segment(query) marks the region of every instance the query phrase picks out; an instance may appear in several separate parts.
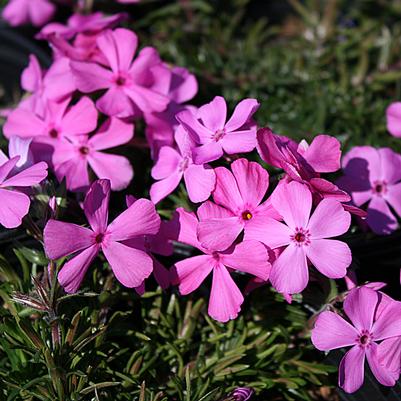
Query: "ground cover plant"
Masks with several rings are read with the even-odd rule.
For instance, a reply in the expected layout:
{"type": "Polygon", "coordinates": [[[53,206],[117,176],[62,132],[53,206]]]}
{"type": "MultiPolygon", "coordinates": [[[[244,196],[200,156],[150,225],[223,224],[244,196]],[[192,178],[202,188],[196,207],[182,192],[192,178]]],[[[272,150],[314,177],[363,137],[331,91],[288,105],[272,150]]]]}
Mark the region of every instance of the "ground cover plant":
{"type": "MultiPolygon", "coordinates": [[[[13,85],[3,78],[0,168],[0,400],[132,400],[149,401],[336,400],[362,396],[370,382],[381,398],[396,397],[401,366],[400,237],[401,197],[400,6],[399,2],[233,1],[86,1],[12,0],[3,2],[2,16],[6,27],[5,41],[13,31],[30,40],[40,50],[26,56],[26,64],[13,85]]],[[[6,64],[10,59],[11,50],[0,54],[6,64]]]]}

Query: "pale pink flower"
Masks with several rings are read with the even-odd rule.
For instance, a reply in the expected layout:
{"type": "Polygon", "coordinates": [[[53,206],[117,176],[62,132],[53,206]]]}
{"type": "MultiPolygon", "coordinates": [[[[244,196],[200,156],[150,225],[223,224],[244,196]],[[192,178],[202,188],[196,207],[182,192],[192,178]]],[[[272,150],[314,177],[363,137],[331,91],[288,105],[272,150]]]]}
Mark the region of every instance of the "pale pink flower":
{"type": "Polygon", "coordinates": [[[90,265],[98,253],[102,251],[114,274],[120,283],[129,288],[138,287],[151,274],[153,267],[153,262],[150,256],[142,250],[124,245],[123,241],[157,233],[160,226],[160,218],[156,212],[154,205],[149,200],[143,199],[137,200],[125,211],[115,218],[113,222],[108,225],[108,212],[110,192],[110,180],[97,180],[92,185],[85,198],[84,205],[84,211],[89,223],[90,229],[74,224],[50,219],[44,230],[44,243],[46,254],[50,259],[55,260],[66,256],[75,255],[63,265],[58,275],[58,280],[67,292],[72,293],[77,291],[90,265]]]}
{"type": "Polygon", "coordinates": [[[47,175],[47,164],[42,162],[33,165],[29,155],[29,147],[30,141],[17,138],[10,139],[9,150],[10,159],[0,150],[0,224],[7,228],[14,228],[21,225],[22,219],[28,213],[30,205],[30,199],[28,195],[17,190],[39,184],[47,175]]]}
{"type": "Polygon", "coordinates": [[[127,157],[103,152],[104,150],[125,144],[133,138],[134,132],[134,126],[119,119],[115,118],[111,118],[104,123],[94,135],[90,136],[84,135],[69,137],[68,140],[61,141],[56,145],[52,156],[52,160],[57,178],[60,182],[65,176],[66,180],[67,188],[73,191],[85,191],[90,183],[88,168],[89,166],[98,178],[105,179],[109,179],[111,183],[111,189],[115,191],[121,190],[127,187],[133,178],[133,169],[127,157]]]}
{"type": "Polygon", "coordinates": [[[283,218],[284,223],[270,218],[258,220],[258,225],[254,225],[252,231],[248,233],[246,238],[258,240],[262,242],[272,249],[286,247],[274,262],[270,276],[270,280],[274,288],[279,292],[292,294],[301,292],[308,284],[309,276],[307,259],[322,273],[329,278],[339,278],[344,277],[352,259],[350,249],[346,243],[329,238],[344,234],[350,226],[350,214],[344,210],[340,202],[333,199],[323,199],[317,206],[315,210],[311,216],[312,202],[312,195],[306,186],[293,180],[292,182],[279,184],[271,197],[272,205],[283,218]]]}
{"type": "Polygon", "coordinates": [[[317,319],[312,334],[312,341],[315,347],[324,351],[351,346],[352,347],[341,360],[339,371],[339,386],[349,393],[355,392],[362,386],[364,379],[364,363],[366,358],[373,374],[380,383],[386,386],[393,386],[400,373],[388,369],[392,363],[386,368],[379,354],[379,348],[378,341],[389,339],[401,335],[401,304],[384,295],[366,287],[352,289],[345,300],[343,305],[345,313],[350,320],[351,324],[336,313],[327,311],[320,314],[317,319]]]}
{"type": "Polygon", "coordinates": [[[137,36],[133,32],[122,28],[113,30],[106,30],[96,39],[96,43],[107,62],[110,69],[96,63],[72,61],[71,67],[76,79],[78,89],[85,93],[91,93],[95,91],[106,89],[106,93],[100,97],[96,104],[99,110],[105,114],[112,116],[123,117],[137,116],[144,112],[161,111],[165,110],[169,102],[168,97],[151,89],[157,79],[164,78],[155,76],[152,69],[162,62],[155,48],[147,47],[141,50],[137,58],[133,60],[138,44],[137,36]]]}
{"type": "Polygon", "coordinates": [[[209,197],[214,188],[216,179],[214,170],[207,165],[199,165],[193,163],[192,156],[193,143],[190,137],[184,132],[182,128],[178,128],[175,135],[175,140],[179,149],[167,146],[163,146],[160,150],[157,162],[152,169],[152,178],[159,180],[150,187],[150,197],[155,204],[173,192],[183,178],[185,183],[189,198],[191,201],[196,203],[204,201],[209,197]]]}
{"type": "Polygon", "coordinates": [[[236,107],[231,118],[227,122],[227,107],[225,99],[220,96],[216,96],[211,102],[200,107],[196,115],[187,109],[175,115],[177,119],[198,146],[193,149],[193,159],[196,164],[201,164],[217,160],[225,153],[229,155],[239,153],[250,152],[256,147],[256,126],[250,125],[252,117],[259,107],[259,103],[254,99],[243,99],[236,107]]]}
{"type": "Polygon", "coordinates": [[[201,219],[197,229],[199,241],[203,247],[221,251],[231,246],[240,233],[244,230],[246,239],[248,234],[252,235],[253,227],[259,228],[260,222],[272,217],[279,220],[280,216],[272,206],[270,200],[262,202],[269,186],[269,173],[257,163],[242,158],[231,163],[231,171],[224,167],[218,167],[214,170],[216,174],[216,184],[213,194],[214,203],[208,201],[208,207],[214,210],[213,219],[211,214],[207,220],[201,219]]]}
{"type": "MultiPolygon", "coordinates": [[[[211,317],[221,322],[226,322],[237,317],[244,299],[242,294],[233,280],[230,273],[231,269],[251,274],[264,280],[268,278],[270,267],[267,250],[259,241],[245,241],[223,252],[205,249],[197,240],[196,231],[198,221],[195,215],[180,208],[177,209],[178,241],[191,245],[200,250],[202,254],[178,262],[174,265],[173,270],[179,284],[180,294],[187,295],[197,289],[209,274],[213,272],[212,286],[210,295],[208,312],[211,317]]],[[[198,215],[206,214],[202,217],[207,218],[208,209],[198,210],[198,215]]]]}
{"type": "Polygon", "coordinates": [[[387,129],[390,133],[392,136],[401,138],[401,102],[394,102],[386,109],[387,129]]]}
{"type": "Polygon", "coordinates": [[[337,185],[351,194],[353,203],[359,207],[367,205],[367,215],[366,222],[373,231],[378,234],[389,234],[398,228],[397,215],[401,217],[401,156],[389,148],[382,148],[378,149],[368,146],[358,146],[351,149],[343,158],[342,163],[344,176],[337,181],[337,185]]]}

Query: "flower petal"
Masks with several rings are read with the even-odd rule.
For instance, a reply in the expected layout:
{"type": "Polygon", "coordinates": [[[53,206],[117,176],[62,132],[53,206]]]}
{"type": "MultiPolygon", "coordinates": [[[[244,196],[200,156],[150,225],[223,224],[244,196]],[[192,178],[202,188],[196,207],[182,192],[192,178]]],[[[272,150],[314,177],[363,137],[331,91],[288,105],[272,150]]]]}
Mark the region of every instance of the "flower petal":
{"type": "Polygon", "coordinates": [[[112,79],[112,72],[98,64],[94,63],[75,61],[71,61],[70,64],[72,73],[74,74],[76,84],[79,90],[84,93],[89,93],[93,92],[110,87],[112,79]]]}
{"type": "Polygon", "coordinates": [[[179,281],[179,290],[182,295],[186,295],[196,290],[210,273],[213,269],[213,260],[211,256],[207,255],[200,255],[185,259],[176,263],[173,268],[176,275],[179,281]]]}
{"type": "Polygon", "coordinates": [[[112,191],[118,191],[124,189],[129,185],[133,178],[134,174],[132,166],[128,159],[123,156],[99,152],[94,152],[88,155],[88,162],[94,172],[99,179],[106,179],[110,180],[112,191]],[[109,167],[113,165],[113,169],[109,167]]]}
{"type": "Polygon", "coordinates": [[[366,355],[369,366],[376,379],[384,386],[394,386],[396,381],[393,373],[384,367],[380,365],[379,359],[378,346],[376,343],[372,342],[369,347],[366,348],[366,355]]]}
{"type": "MultiPolygon", "coordinates": [[[[387,303],[374,323],[372,328],[372,332],[374,336],[375,341],[383,340],[392,337],[401,337],[401,302],[395,301],[389,298],[390,302],[387,303]]],[[[382,304],[382,298],[381,301],[382,304]]]]}
{"type": "Polygon", "coordinates": [[[242,294],[235,283],[227,270],[224,266],[219,264],[213,270],[213,276],[212,285],[209,302],[208,314],[214,319],[220,322],[226,322],[237,317],[244,299],[242,294]]]}
{"type": "Polygon", "coordinates": [[[204,220],[199,222],[197,230],[198,239],[202,246],[212,251],[222,251],[231,246],[242,230],[244,226],[243,222],[237,217],[230,217],[204,220]]]}
{"type": "Polygon", "coordinates": [[[111,240],[107,245],[103,245],[102,250],[113,271],[113,272],[120,283],[129,288],[137,287],[141,285],[144,280],[150,275],[153,269],[153,262],[150,256],[145,252],[138,249],[132,248],[121,243],[111,240]]]}
{"type": "Polygon", "coordinates": [[[46,224],[44,231],[44,246],[46,254],[50,259],[55,260],[86,248],[88,248],[95,244],[94,232],[89,229],[72,223],[63,222],[52,219],[46,224]]]}
{"type": "Polygon", "coordinates": [[[197,210],[197,215],[200,221],[214,219],[214,218],[219,219],[230,217],[233,217],[234,215],[231,211],[214,203],[210,201],[205,201],[207,202],[202,203],[197,210]]]}
{"type": "Polygon", "coordinates": [[[242,158],[235,161],[231,164],[231,169],[234,176],[243,201],[247,205],[254,207],[258,206],[261,202],[267,191],[269,184],[269,173],[258,163],[254,162],[250,162],[246,159],[242,158]]]}
{"type": "Polygon", "coordinates": [[[104,123],[94,136],[89,139],[88,143],[92,145],[95,150],[102,150],[111,148],[125,144],[133,138],[134,134],[134,125],[117,118],[110,118],[104,123]]]}
{"type": "Polygon", "coordinates": [[[317,206],[310,219],[308,227],[312,239],[327,238],[338,236],[346,232],[349,228],[351,221],[350,213],[345,211],[341,203],[332,199],[323,199],[317,206]]]}
{"type": "Polygon", "coordinates": [[[256,146],[257,141],[256,138],[256,129],[250,129],[252,130],[236,131],[227,134],[219,141],[225,153],[230,154],[243,153],[247,153],[253,151],[256,146]]]}
{"type": "Polygon", "coordinates": [[[94,232],[99,233],[104,233],[106,229],[108,221],[108,211],[110,195],[110,180],[101,179],[94,182],[87,193],[84,202],[84,211],[90,225],[94,232]]]}
{"type": "Polygon", "coordinates": [[[226,102],[224,98],[220,96],[216,96],[211,102],[206,104],[199,108],[198,112],[198,116],[202,121],[204,126],[215,133],[218,130],[222,130],[225,124],[227,115],[227,107],[226,102]]]}
{"type": "Polygon", "coordinates": [[[349,323],[336,313],[330,311],[326,311],[319,314],[317,318],[313,329],[312,330],[312,335],[311,339],[314,346],[321,351],[328,351],[334,349],[355,345],[358,337],[358,331],[349,323]]]}
{"type": "Polygon", "coordinates": [[[137,110],[138,110],[137,106],[133,104],[130,98],[121,87],[115,86],[107,90],[104,95],[97,100],[96,105],[99,110],[106,115],[111,116],[123,118],[128,117],[135,115],[137,110]]]}
{"type": "Polygon", "coordinates": [[[401,217],[401,183],[400,183],[393,185],[389,185],[387,188],[387,193],[385,194],[385,198],[398,215],[399,216],[401,217]]]}
{"type": "Polygon", "coordinates": [[[293,181],[291,182],[282,184],[277,186],[271,197],[273,207],[279,212],[288,226],[293,229],[297,227],[302,228],[306,228],[308,223],[309,218],[312,205],[312,195],[308,188],[304,184],[293,181]]]}
{"type": "Polygon", "coordinates": [[[209,143],[212,139],[214,133],[210,130],[201,124],[192,111],[188,110],[184,110],[175,115],[178,122],[182,125],[185,130],[192,138],[196,143],[201,144],[209,143]]]}
{"type": "Polygon", "coordinates": [[[227,168],[223,167],[218,167],[214,170],[216,175],[216,185],[213,194],[213,198],[216,203],[232,211],[238,209],[242,209],[244,206],[244,201],[242,197],[236,181],[234,175],[227,168]]]}
{"type": "Polygon", "coordinates": [[[309,275],[306,257],[303,247],[299,247],[291,243],[280,255],[273,264],[270,276],[270,280],[274,288],[281,293],[293,294],[302,292],[308,284],[309,275]]]}
{"type": "Polygon", "coordinates": [[[353,324],[359,331],[366,330],[370,331],[372,327],[374,315],[378,301],[378,296],[377,292],[365,286],[362,286],[351,290],[345,299],[343,306],[345,312],[352,322],[353,324]]]}
{"type": "Polygon", "coordinates": [[[246,222],[245,229],[245,240],[256,240],[261,242],[273,249],[287,245],[291,242],[291,236],[294,232],[288,226],[278,221],[271,218],[267,218],[263,216],[256,216],[246,222]]]}
{"type": "Polygon", "coordinates": [[[231,132],[236,130],[246,124],[250,120],[253,115],[258,109],[260,105],[256,99],[245,99],[240,102],[236,107],[231,117],[225,125],[226,131],[231,132]]]}
{"type": "Polygon", "coordinates": [[[91,263],[98,253],[99,249],[98,245],[92,245],[68,261],[64,265],[58,274],[58,280],[60,284],[64,289],[68,293],[73,293],[77,292],[91,263]]]}
{"type": "Polygon", "coordinates": [[[269,261],[268,263],[269,257],[266,247],[261,243],[257,241],[243,241],[234,247],[233,253],[220,253],[220,261],[226,266],[243,272],[248,273],[260,278],[265,281],[269,278],[271,267],[269,261]]]}
{"type": "Polygon", "coordinates": [[[176,172],[168,177],[157,182],[153,183],[150,189],[150,197],[153,203],[156,204],[169,195],[176,189],[180,182],[182,177],[182,172],[176,172]]]}
{"type": "Polygon", "coordinates": [[[11,177],[5,180],[1,185],[5,187],[5,186],[26,187],[34,185],[40,183],[43,179],[47,177],[47,164],[44,162],[40,162],[31,166],[11,177]]]}
{"type": "Polygon", "coordinates": [[[387,235],[395,231],[398,227],[398,223],[395,217],[385,201],[382,197],[377,196],[373,196],[368,206],[366,222],[372,230],[374,232],[381,235],[387,235]]]}
{"type": "Polygon", "coordinates": [[[339,370],[339,385],[344,391],[348,393],[352,393],[358,390],[362,386],[364,379],[364,370],[365,352],[363,348],[358,346],[355,346],[349,350],[342,359],[340,363],[339,370]]]}
{"type": "Polygon", "coordinates": [[[399,379],[401,368],[401,337],[394,337],[385,340],[381,342],[378,346],[377,351],[377,355],[379,362],[380,366],[381,366],[391,373],[395,380],[399,379]]]}
{"type": "Polygon", "coordinates": [[[140,235],[153,234],[157,234],[160,227],[160,217],[157,213],[154,205],[151,201],[142,198],[136,201],[127,209],[116,218],[108,227],[108,232],[110,232],[112,241],[120,241],[129,239],[140,235]]]}
{"type": "Polygon", "coordinates": [[[213,169],[206,165],[199,165],[191,164],[184,172],[184,179],[190,201],[194,203],[198,203],[207,200],[210,196],[215,187],[216,178],[215,173],[213,169]]]}
{"type": "Polygon", "coordinates": [[[0,224],[7,228],[14,228],[19,226],[22,222],[22,218],[27,215],[29,210],[30,204],[30,200],[28,196],[20,192],[3,189],[0,189],[0,199],[1,203],[0,210],[0,224]]]}
{"type": "Polygon", "coordinates": [[[223,150],[220,142],[213,141],[200,146],[196,147],[192,149],[192,154],[193,160],[195,164],[202,164],[211,162],[220,159],[223,155],[223,150]]]}
{"type": "Polygon", "coordinates": [[[352,259],[351,251],[347,244],[338,240],[324,239],[317,239],[312,241],[309,245],[305,247],[305,251],[308,258],[312,263],[321,273],[330,278],[341,278],[345,276],[347,269],[351,263],[352,259]]]}
{"type": "Polygon", "coordinates": [[[169,146],[163,146],[160,150],[156,164],[152,167],[151,174],[154,179],[159,180],[164,179],[170,176],[179,170],[179,166],[182,158],[178,152],[173,148],[169,146]]]}
{"type": "Polygon", "coordinates": [[[379,154],[380,158],[381,165],[382,177],[388,184],[393,184],[401,180],[401,155],[395,152],[389,148],[381,148],[377,150],[379,154]]]}
{"type": "Polygon", "coordinates": [[[387,130],[391,133],[390,134],[396,137],[401,137],[401,102],[393,102],[386,110],[387,126],[387,130]]]}

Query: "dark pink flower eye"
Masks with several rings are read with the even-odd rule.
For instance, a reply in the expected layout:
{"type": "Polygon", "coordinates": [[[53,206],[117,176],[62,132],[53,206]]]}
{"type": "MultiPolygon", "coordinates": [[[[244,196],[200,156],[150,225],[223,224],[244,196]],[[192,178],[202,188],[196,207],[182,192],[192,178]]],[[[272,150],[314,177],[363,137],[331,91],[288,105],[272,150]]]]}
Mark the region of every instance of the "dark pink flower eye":
{"type": "Polygon", "coordinates": [[[50,137],[55,138],[57,138],[59,133],[58,132],[57,130],[53,128],[49,133],[50,137]]]}
{"type": "Polygon", "coordinates": [[[100,234],[97,234],[95,238],[95,242],[98,244],[102,243],[102,242],[104,238],[104,234],[102,233],[98,233],[100,234]]]}
{"type": "Polygon", "coordinates": [[[244,220],[248,220],[252,219],[253,216],[251,212],[247,210],[243,212],[242,215],[242,219],[244,220]]]}
{"type": "Polygon", "coordinates": [[[81,154],[86,155],[89,153],[89,148],[86,146],[81,146],[79,150],[81,154]]]}

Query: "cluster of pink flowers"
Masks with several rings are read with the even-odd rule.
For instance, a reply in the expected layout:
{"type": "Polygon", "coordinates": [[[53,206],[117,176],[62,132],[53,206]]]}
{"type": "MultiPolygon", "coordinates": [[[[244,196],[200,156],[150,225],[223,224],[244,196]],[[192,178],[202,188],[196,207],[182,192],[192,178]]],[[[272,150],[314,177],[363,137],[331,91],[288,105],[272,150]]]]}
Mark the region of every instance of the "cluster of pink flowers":
{"type": "MultiPolygon", "coordinates": [[[[176,284],[182,296],[193,292],[212,274],[208,314],[217,321],[226,322],[238,316],[245,297],[234,279],[247,274],[251,286],[269,284],[288,300],[307,287],[311,268],[331,279],[345,278],[352,259],[350,248],[340,237],[349,230],[352,214],[378,234],[388,234],[398,227],[397,216],[401,216],[401,156],[389,149],[356,146],[341,160],[340,141],[328,135],[317,135],[310,144],[303,140],[299,143],[257,125],[254,116],[260,106],[256,99],[247,98],[239,102],[230,115],[225,99],[219,95],[199,108],[188,103],[198,91],[197,79],[187,69],[165,63],[155,48],[147,47],[138,50],[138,37],[131,31],[117,26],[127,15],[106,16],[96,12],[90,15],[75,14],[64,24],[48,23],[37,36],[48,41],[53,51],[53,62],[48,70],[43,70],[34,55],[22,76],[21,85],[29,95],[8,113],[3,132],[10,141],[9,158],[0,153],[0,223],[7,228],[18,226],[28,212],[32,190],[26,188],[40,183],[47,175],[47,165],[55,180],[65,181],[68,189],[84,199],[83,209],[89,228],[55,219],[48,220],[44,230],[44,248],[51,261],[67,257],[58,274],[58,282],[69,294],[78,291],[90,266],[99,253],[103,254],[119,283],[142,294],[145,290],[145,281],[152,274],[163,289],[176,284]],[[110,192],[126,189],[135,176],[128,158],[107,150],[133,143],[134,125],[142,119],[153,165],[150,173],[154,181],[149,190],[150,199],[127,197],[127,208],[110,223],[108,217],[110,192]],[[155,206],[175,191],[183,178],[193,210],[177,208],[171,220],[161,220],[155,206]],[[155,255],[171,256],[176,242],[193,248],[193,255],[164,267],[155,255]],[[256,159],[255,149],[262,160],[277,173],[272,187],[268,172],[261,162],[247,160],[244,155],[252,152],[252,159],[256,159]],[[341,170],[345,173],[334,184],[323,175],[341,170]]],[[[340,365],[340,386],[350,393],[362,385],[365,354],[375,376],[383,385],[393,385],[400,372],[401,321],[388,318],[395,315],[401,319],[400,303],[371,288],[355,287],[347,297],[343,308],[353,325],[334,312],[324,312],[318,317],[312,336],[313,343],[321,350],[352,346],[340,365]]],[[[39,26],[50,20],[55,5],[48,0],[11,0],[3,14],[14,25],[30,21],[39,26]]],[[[398,122],[392,121],[390,131],[399,132],[398,122]]],[[[392,119],[398,110],[389,110],[392,119]]]]}

